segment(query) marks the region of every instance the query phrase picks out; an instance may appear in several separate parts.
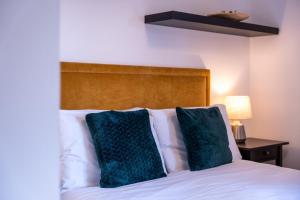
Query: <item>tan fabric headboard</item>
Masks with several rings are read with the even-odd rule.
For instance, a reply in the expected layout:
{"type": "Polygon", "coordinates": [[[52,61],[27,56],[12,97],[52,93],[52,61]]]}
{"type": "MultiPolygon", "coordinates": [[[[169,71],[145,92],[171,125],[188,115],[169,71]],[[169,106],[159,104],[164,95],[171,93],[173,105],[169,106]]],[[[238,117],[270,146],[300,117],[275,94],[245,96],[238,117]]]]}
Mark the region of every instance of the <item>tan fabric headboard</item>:
{"type": "Polygon", "coordinates": [[[210,97],[210,71],[205,69],[170,68],[154,67],[114,65],[98,64],[76,63],[63,62],[61,65],[61,108],[70,110],[83,109],[125,109],[135,107],[162,108],[170,108],[178,106],[186,107],[199,106],[204,106],[209,105],[210,97]]]}

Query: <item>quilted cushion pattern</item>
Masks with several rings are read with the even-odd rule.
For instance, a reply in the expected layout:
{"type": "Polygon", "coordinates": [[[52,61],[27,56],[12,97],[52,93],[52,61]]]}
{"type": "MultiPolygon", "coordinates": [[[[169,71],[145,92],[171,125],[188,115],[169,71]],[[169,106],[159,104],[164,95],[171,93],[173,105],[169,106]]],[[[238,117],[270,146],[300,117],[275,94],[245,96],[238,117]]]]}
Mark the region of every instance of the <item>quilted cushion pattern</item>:
{"type": "Polygon", "coordinates": [[[232,162],[232,156],[231,152],[229,148],[229,144],[226,127],[220,111],[218,107],[213,107],[206,109],[190,109],[176,108],[176,111],[180,126],[182,132],[188,155],[188,162],[191,170],[194,171],[211,168],[232,162]]]}
{"type": "Polygon", "coordinates": [[[93,139],[101,171],[100,186],[104,188],[112,188],[148,180],[150,180],[167,176],[164,172],[161,159],[154,139],[151,131],[148,111],[144,109],[144,110],[125,112],[110,111],[99,113],[87,114],[86,120],[93,139]]]}

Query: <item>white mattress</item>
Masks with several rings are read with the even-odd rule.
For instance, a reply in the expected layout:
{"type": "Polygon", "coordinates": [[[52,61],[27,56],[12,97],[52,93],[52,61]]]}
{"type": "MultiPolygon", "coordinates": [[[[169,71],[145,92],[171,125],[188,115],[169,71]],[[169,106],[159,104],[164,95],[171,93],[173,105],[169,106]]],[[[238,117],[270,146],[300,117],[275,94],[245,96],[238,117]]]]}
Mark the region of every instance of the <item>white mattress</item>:
{"type": "Polygon", "coordinates": [[[169,174],[168,177],[121,187],[112,189],[107,189],[95,187],[76,189],[62,193],[62,200],[123,200],[127,199],[134,200],[219,200],[231,200],[235,199],[252,200],[257,200],[261,199],[266,200],[300,200],[300,171],[284,168],[277,167],[272,165],[256,163],[248,161],[241,160],[233,163],[210,169],[195,172],[183,171],[169,174]]]}

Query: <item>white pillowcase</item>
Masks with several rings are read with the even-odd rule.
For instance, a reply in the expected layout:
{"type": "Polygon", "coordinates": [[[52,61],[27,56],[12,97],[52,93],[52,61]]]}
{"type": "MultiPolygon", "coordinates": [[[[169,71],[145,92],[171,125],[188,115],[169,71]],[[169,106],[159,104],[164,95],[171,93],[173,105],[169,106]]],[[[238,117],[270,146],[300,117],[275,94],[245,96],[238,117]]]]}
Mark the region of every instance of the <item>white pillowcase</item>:
{"type": "Polygon", "coordinates": [[[99,185],[100,177],[100,170],[97,159],[92,139],[89,132],[85,119],[85,116],[90,113],[104,112],[100,110],[60,110],[60,125],[61,147],[61,153],[60,157],[61,167],[61,189],[66,190],[79,187],[84,187],[95,186],[99,185]]]}
{"type": "MultiPolygon", "coordinates": [[[[90,113],[95,113],[102,112],[105,110],[60,110],[60,124],[61,146],[61,154],[60,158],[61,166],[61,190],[67,190],[75,188],[86,187],[99,186],[100,177],[101,171],[98,162],[92,139],[87,125],[85,120],[85,116],[90,113]]],[[[161,158],[164,171],[167,173],[157,135],[155,131],[154,126],[153,118],[149,114],[150,120],[151,130],[157,146],[161,158]]],[[[132,111],[139,110],[142,108],[136,108],[125,111],[132,111]]]]}
{"type": "MultiPolygon", "coordinates": [[[[156,131],[162,151],[164,157],[167,170],[169,173],[189,169],[187,158],[187,152],[185,146],[177,117],[176,110],[174,109],[162,109],[160,110],[148,109],[150,114],[154,119],[154,127],[156,131]]],[[[231,128],[229,120],[227,114],[225,105],[214,105],[209,107],[196,107],[199,108],[206,108],[217,107],[219,108],[226,126],[229,143],[229,147],[232,153],[233,158],[233,162],[241,159],[241,155],[234,139],[231,128]]]]}

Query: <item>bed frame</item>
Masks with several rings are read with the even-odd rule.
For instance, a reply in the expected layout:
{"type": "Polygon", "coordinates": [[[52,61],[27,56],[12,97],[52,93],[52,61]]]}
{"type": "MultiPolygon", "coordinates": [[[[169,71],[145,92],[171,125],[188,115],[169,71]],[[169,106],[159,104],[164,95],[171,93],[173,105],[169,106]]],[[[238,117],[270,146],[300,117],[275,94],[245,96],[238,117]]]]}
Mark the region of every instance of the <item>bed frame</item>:
{"type": "Polygon", "coordinates": [[[61,108],[69,110],[86,109],[126,109],[134,107],[146,107],[155,109],[168,108],[179,106],[183,107],[206,106],[210,104],[210,71],[206,69],[174,68],[118,65],[98,64],[81,63],[61,62],[61,108]]]}

